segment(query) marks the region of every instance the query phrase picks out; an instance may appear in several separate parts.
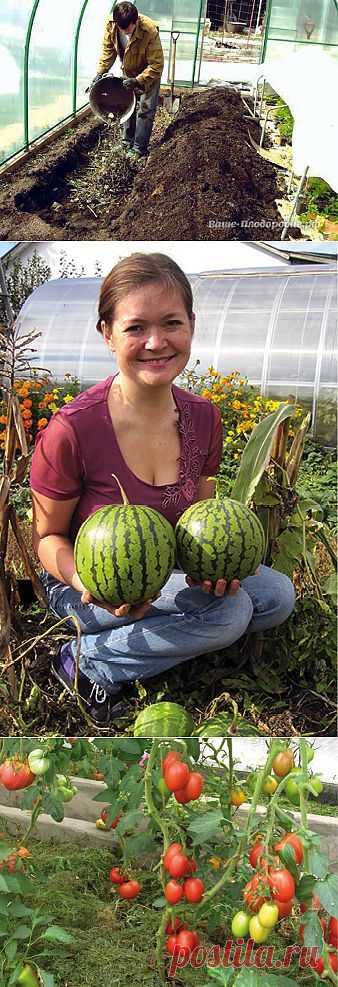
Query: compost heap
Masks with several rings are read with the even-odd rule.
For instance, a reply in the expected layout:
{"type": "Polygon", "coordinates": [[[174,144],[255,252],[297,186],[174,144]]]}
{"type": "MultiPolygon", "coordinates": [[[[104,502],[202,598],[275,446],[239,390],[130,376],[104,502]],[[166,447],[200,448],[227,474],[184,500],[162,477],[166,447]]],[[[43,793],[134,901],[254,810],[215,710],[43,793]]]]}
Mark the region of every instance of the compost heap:
{"type": "Polygon", "coordinates": [[[127,205],[111,229],[116,238],[135,240],[186,240],[234,239],[251,240],[266,236],[269,230],[273,232],[272,239],[279,239],[283,222],[274,203],[279,194],[276,182],[276,171],[269,161],[263,160],[249,143],[248,128],[256,142],[259,142],[260,128],[253,119],[248,120],[246,111],[238,92],[222,87],[216,87],[208,91],[192,93],[184,97],[179,113],[167,129],[160,145],[151,152],[146,167],[140,169],[127,205]]]}

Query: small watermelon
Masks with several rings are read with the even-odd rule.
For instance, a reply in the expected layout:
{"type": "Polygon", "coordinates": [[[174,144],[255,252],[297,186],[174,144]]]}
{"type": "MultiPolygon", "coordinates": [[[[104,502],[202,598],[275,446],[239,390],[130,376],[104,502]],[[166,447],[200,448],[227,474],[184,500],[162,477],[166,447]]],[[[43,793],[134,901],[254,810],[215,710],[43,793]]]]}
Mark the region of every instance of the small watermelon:
{"type": "Polygon", "coordinates": [[[174,567],[176,559],[176,550],[174,529],[168,520],[158,512],[145,506],[133,505],[129,504],[121,487],[124,505],[109,505],[101,508],[85,520],[78,532],[74,548],[74,557],[76,570],[83,584],[90,593],[99,600],[107,602],[116,607],[124,603],[134,604],[153,598],[163,587],[174,567]]]}
{"type": "Polygon", "coordinates": [[[206,720],[194,730],[194,735],[201,737],[220,737],[263,736],[267,736],[265,734],[243,718],[238,716],[234,727],[234,716],[225,712],[221,712],[211,718],[206,720]]]}
{"type": "Polygon", "coordinates": [[[148,706],[139,713],[134,725],[134,737],[149,737],[153,738],[162,737],[181,737],[190,736],[194,728],[194,723],[189,713],[181,706],[175,703],[169,702],[160,702],[148,706]]]}
{"type": "Polygon", "coordinates": [[[214,583],[221,577],[229,581],[235,578],[242,579],[254,573],[264,557],[265,545],[265,536],[261,523],[255,514],[249,508],[237,501],[229,498],[220,498],[200,501],[191,505],[181,516],[175,528],[178,560],[184,571],[195,581],[210,580],[214,583]]]}

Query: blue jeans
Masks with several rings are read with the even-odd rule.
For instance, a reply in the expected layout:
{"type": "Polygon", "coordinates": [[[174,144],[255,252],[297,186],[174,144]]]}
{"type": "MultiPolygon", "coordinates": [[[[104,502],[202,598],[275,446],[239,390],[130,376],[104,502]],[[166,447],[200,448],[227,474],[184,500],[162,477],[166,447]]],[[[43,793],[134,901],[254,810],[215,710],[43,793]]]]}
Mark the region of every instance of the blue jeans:
{"type": "Polygon", "coordinates": [[[154,83],[152,87],[148,92],[141,95],[140,99],[137,103],[133,113],[123,126],[123,132],[124,140],[127,142],[143,155],[147,153],[150,138],[157,106],[160,88],[160,79],[154,83]]]}
{"type": "MultiPolygon", "coordinates": [[[[57,617],[64,617],[74,613],[78,618],[82,629],[80,669],[93,682],[112,692],[127,682],[152,677],[195,657],[229,647],[248,630],[254,632],[264,631],[283,623],[292,612],[295,601],[295,591],[292,583],[286,575],[262,565],[257,575],[245,578],[235,595],[219,598],[198,588],[189,588],[181,571],[174,571],[163,588],[160,598],[152,604],[146,616],[136,621],[129,617],[117,618],[105,609],[92,604],[82,604],[80,593],[44,572],[42,578],[51,609],[57,617]]],[[[76,654],[76,638],[70,642],[71,651],[76,654]]]]}

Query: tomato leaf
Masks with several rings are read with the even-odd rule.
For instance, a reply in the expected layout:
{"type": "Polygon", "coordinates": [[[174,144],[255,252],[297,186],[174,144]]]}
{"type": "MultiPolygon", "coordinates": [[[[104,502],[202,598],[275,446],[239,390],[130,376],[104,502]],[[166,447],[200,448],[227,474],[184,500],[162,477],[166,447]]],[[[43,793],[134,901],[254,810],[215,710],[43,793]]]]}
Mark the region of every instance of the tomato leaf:
{"type": "Polygon", "coordinates": [[[323,934],[321,925],[317,913],[309,909],[304,916],[304,946],[308,948],[317,948],[319,952],[320,956],[323,949],[323,934]]]}
{"type": "Polygon", "coordinates": [[[48,793],[44,800],[44,808],[45,812],[51,816],[56,822],[62,822],[64,818],[64,807],[62,799],[56,796],[48,793]]]}
{"type": "Polygon", "coordinates": [[[279,806],[277,805],[275,810],[276,814],[276,817],[282,826],[285,830],[290,831],[294,824],[294,817],[279,806]]]}
{"type": "MultiPolygon", "coordinates": [[[[215,980],[217,983],[222,985],[222,987],[227,987],[232,979],[234,974],[234,970],[229,968],[226,969],[217,967],[207,967],[207,971],[210,978],[215,980]]],[[[208,987],[208,985],[204,985],[204,987],[208,987]]]]}
{"type": "MultiPolygon", "coordinates": [[[[234,980],[234,987],[261,987],[262,983],[262,972],[259,970],[249,970],[243,967],[234,980]]],[[[268,974],[264,970],[264,987],[297,987],[296,981],[282,975],[268,974]]]]}
{"type": "Polygon", "coordinates": [[[290,844],[286,844],[281,851],[277,851],[280,858],[295,879],[296,882],[298,882],[299,876],[297,867],[296,862],[294,849],[290,844]]]}
{"type": "Polygon", "coordinates": [[[157,898],[152,902],[152,906],[157,909],[161,909],[167,905],[167,902],[164,896],[162,896],[157,898]]]}
{"type": "Polygon", "coordinates": [[[122,816],[116,828],[117,834],[122,834],[133,831],[142,825],[144,821],[144,815],[139,810],[135,810],[122,816]]]}
{"type": "Polygon", "coordinates": [[[13,939],[17,939],[24,940],[29,938],[31,934],[31,928],[30,928],[26,925],[18,925],[12,934],[13,939]]]}
{"type": "Polygon", "coordinates": [[[55,980],[54,975],[38,967],[38,972],[42,982],[43,986],[44,987],[55,987],[55,980]]]}
{"type": "Polygon", "coordinates": [[[329,869],[329,865],[327,856],[319,853],[315,850],[310,850],[308,855],[309,863],[309,869],[314,876],[321,879],[325,878],[328,873],[329,869]]]}
{"type": "Polygon", "coordinates": [[[58,942],[66,944],[74,943],[75,941],[74,937],[64,929],[59,926],[55,925],[50,927],[41,935],[41,939],[53,942],[58,942]]]}
{"type": "Polygon", "coordinates": [[[4,947],[4,950],[7,958],[9,962],[13,962],[17,952],[17,943],[14,939],[10,939],[6,944],[4,947]]]}
{"type": "Polygon", "coordinates": [[[318,895],[322,905],[332,917],[338,918],[338,874],[331,874],[323,881],[317,881],[314,885],[314,893],[318,895]]]}
{"type": "Polygon", "coordinates": [[[298,885],[297,890],[297,898],[300,902],[307,901],[312,898],[314,892],[315,882],[315,878],[309,875],[303,875],[298,885]]]}
{"type": "Polygon", "coordinates": [[[8,912],[8,899],[6,895],[1,895],[0,893],[0,915],[4,915],[7,916],[8,912]]]}
{"type": "Polygon", "coordinates": [[[218,809],[217,810],[213,810],[202,815],[194,815],[190,821],[188,828],[188,830],[192,836],[195,845],[201,843],[201,844],[213,837],[220,828],[224,819],[222,811],[218,809]]]}
{"type": "Polygon", "coordinates": [[[114,809],[116,806],[116,813],[119,805],[117,799],[117,793],[115,788],[107,787],[104,791],[100,791],[98,794],[93,797],[92,801],[97,802],[106,803],[104,804],[114,805],[114,809]]]}

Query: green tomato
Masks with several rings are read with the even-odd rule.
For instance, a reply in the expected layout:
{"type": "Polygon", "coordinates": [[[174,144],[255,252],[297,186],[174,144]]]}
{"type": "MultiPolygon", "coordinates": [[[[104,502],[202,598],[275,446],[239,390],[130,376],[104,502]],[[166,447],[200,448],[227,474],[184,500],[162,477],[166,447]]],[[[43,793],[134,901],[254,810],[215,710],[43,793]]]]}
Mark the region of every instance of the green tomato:
{"type": "Polygon", "coordinates": [[[320,778],[318,776],[314,776],[310,778],[310,780],[311,784],[315,791],[318,795],[322,793],[323,789],[323,785],[320,778]]]}
{"type": "Polygon", "coordinates": [[[248,935],[249,931],[250,920],[250,916],[244,911],[238,911],[233,917],[231,926],[232,932],[235,937],[244,937],[248,935]]]}
{"type": "Polygon", "coordinates": [[[56,775],[56,794],[60,796],[65,803],[71,801],[73,797],[78,793],[78,789],[70,783],[68,779],[63,775],[56,775]]]}
{"type": "Polygon", "coordinates": [[[34,969],[30,964],[25,964],[20,973],[17,979],[16,983],[22,987],[39,987],[39,981],[34,969]]]}
{"type": "Polygon", "coordinates": [[[267,938],[269,934],[269,929],[262,926],[259,920],[257,914],[250,919],[249,928],[250,936],[256,943],[260,943],[264,942],[267,938]]]}
{"type": "Polygon", "coordinates": [[[279,910],[276,904],[271,902],[271,904],[266,902],[261,907],[258,913],[258,918],[260,923],[264,928],[269,929],[273,928],[276,924],[278,920],[279,916],[279,910]]]}
{"type": "Polygon", "coordinates": [[[157,783],[157,789],[163,799],[167,800],[171,794],[171,793],[164,779],[165,778],[160,778],[157,783]]]}
{"type": "Polygon", "coordinates": [[[285,789],[285,793],[290,802],[296,806],[299,806],[300,802],[300,794],[298,785],[296,780],[290,779],[287,783],[285,789]]]}
{"type": "Polygon", "coordinates": [[[306,748],[307,758],[308,765],[313,760],[315,752],[313,748],[310,744],[306,744],[306,748]]]}
{"type": "Polygon", "coordinates": [[[45,757],[43,749],[33,749],[28,756],[28,761],[29,767],[33,774],[37,776],[41,776],[45,774],[49,770],[50,764],[49,758],[45,757]]]}
{"type": "Polygon", "coordinates": [[[278,786],[278,782],[273,777],[269,775],[265,780],[263,785],[262,790],[265,795],[273,795],[276,790],[278,786]]]}

